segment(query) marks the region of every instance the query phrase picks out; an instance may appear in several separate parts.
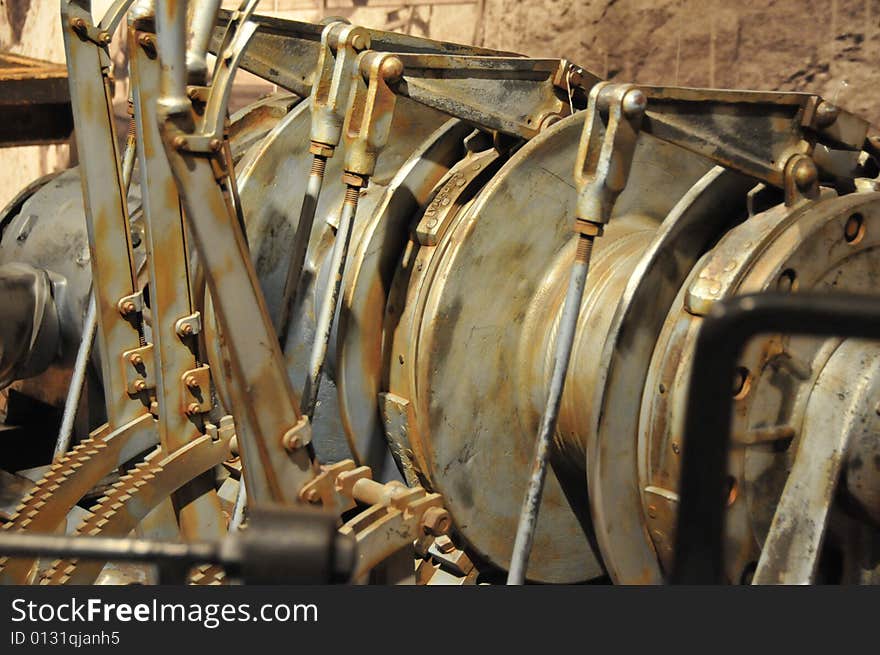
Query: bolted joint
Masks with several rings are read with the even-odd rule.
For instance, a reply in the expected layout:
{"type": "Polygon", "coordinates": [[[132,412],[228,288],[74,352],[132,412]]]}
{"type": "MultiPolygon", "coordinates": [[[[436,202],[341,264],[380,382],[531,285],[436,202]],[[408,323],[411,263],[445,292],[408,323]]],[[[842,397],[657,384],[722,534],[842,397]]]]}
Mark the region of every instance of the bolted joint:
{"type": "Polygon", "coordinates": [[[640,118],[645,112],[647,105],[647,97],[641,89],[635,88],[627,92],[624,96],[621,105],[623,113],[628,119],[640,118]]]}
{"type": "Polygon", "coordinates": [[[840,114],[840,108],[828,101],[822,100],[816,108],[814,118],[814,126],[818,129],[822,129],[827,128],[834,124],[840,114]]]}
{"type": "Polygon", "coordinates": [[[397,82],[402,78],[404,71],[404,65],[401,59],[391,55],[383,60],[379,68],[379,74],[384,80],[386,84],[393,84],[397,82]]]}
{"type": "Polygon", "coordinates": [[[335,150],[334,146],[321,143],[315,141],[311,141],[309,149],[309,153],[317,157],[321,157],[325,159],[330,159],[334,154],[335,150]]]}
{"type": "Polygon", "coordinates": [[[117,309],[123,317],[129,317],[134,314],[143,310],[143,295],[139,292],[128,296],[125,296],[118,301],[117,305],[117,309]]]}
{"type": "Polygon", "coordinates": [[[604,232],[603,224],[579,217],[575,219],[574,232],[583,236],[593,238],[601,237],[604,232]]]}
{"type": "Polygon", "coordinates": [[[347,171],[345,171],[342,177],[343,183],[349,187],[364,188],[368,186],[369,177],[347,171]]]}
{"type": "Polygon", "coordinates": [[[197,334],[201,331],[201,319],[199,311],[184,317],[175,322],[175,331],[178,336],[182,338],[190,337],[197,334]]]}
{"type": "Polygon", "coordinates": [[[447,510],[441,507],[431,507],[426,510],[422,516],[421,523],[421,528],[424,533],[429,535],[438,536],[446,534],[449,530],[451,526],[451,518],[447,510]]]}
{"type": "Polygon", "coordinates": [[[81,17],[75,17],[70,20],[70,25],[74,32],[81,37],[87,34],[88,29],[88,25],[85,20],[81,17]]]}
{"type": "Polygon", "coordinates": [[[149,33],[140,33],[137,38],[137,41],[139,45],[150,58],[153,58],[156,54],[156,43],[155,36],[149,33]]]}
{"type": "Polygon", "coordinates": [[[284,449],[290,452],[306,447],[311,441],[311,431],[309,421],[307,416],[302,416],[294,427],[288,430],[282,437],[281,442],[284,449]]]}

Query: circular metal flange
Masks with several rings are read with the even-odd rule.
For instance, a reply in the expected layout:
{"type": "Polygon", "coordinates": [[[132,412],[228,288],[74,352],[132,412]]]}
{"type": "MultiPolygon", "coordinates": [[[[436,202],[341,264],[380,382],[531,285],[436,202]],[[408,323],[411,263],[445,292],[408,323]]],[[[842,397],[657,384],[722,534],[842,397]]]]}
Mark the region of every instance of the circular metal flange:
{"type": "MultiPolygon", "coordinates": [[[[571,233],[576,195],[571,178],[583,116],[578,114],[556,124],[522,147],[464,210],[435,246],[421,246],[412,239],[395,280],[385,324],[388,335],[389,387],[405,420],[407,443],[416,473],[431,489],[442,493],[460,534],[471,551],[500,569],[507,566],[525,488],[546,382],[546,355],[572,255],[571,233]]],[[[581,324],[590,328],[608,321],[640,253],[649,246],[652,233],[676,202],[709,168],[705,161],[644,135],[640,140],[627,190],[622,194],[605,236],[597,241],[581,324]]],[[[604,573],[595,549],[587,502],[582,456],[575,462],[558,452],[547,480],[528,576],[535,581],[572,582],[593,578],[604,573]]],[[[583,376],[602,376],[598,363],[578,360],[583,376]]],[[[572,407],[582,401],[576,382],[567,401],[572,407]]],[[[585,342],[578,351],[583,360],[594,346],[585,342]]],[[[597,338],[582,332],[581,339],[597,338]]]]}
{"type": "MultiPolygon", "coordinates": [[[[640,483],[646,524],[664,567],[670,564],[680,460],[680,444],[693,349],[701,319],[715,301],[742,293],[772,290],[832,289],[868,292],[875,290],[880,264],[873,253],[880,244],[880,195],[859,193],[841,197],[831,196],[792,209],[781,205],[755,216],[728,232],[696,268],[683,287],[658,341],[643,399],[640,434],[640,483]]],[[[796,453],[809,401],[819,375],[840,344],[840,340],[785,336],[776,334],[753,339],[744,352],[730,392],[734,411],[732,430],[734,445],[729,464],[726,554],[725,570],[730,583],[747,582],[755,569],[761,547],[796,453]]]]}

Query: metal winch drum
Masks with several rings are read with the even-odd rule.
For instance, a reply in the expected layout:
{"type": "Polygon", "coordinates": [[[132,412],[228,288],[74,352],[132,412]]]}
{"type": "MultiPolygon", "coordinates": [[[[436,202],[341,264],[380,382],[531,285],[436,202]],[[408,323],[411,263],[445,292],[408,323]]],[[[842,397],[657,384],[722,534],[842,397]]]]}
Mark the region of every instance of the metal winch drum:
{"type": "MultiPolygon", "coordinates": [[[[451,521],[444,544],[424,547],[455,580],[497,580],[508,569],[533,463],[535,445],[552,382],[576,240],[571,236],[585,186],[578,174],[592,119],[605,125],[597,143],[613,159],[604,181],[623,171],[624,184],[613,187],[591,255],[526,573],[533,582],[570,583],[609,579],[617,583],[661,583],[673,571],[689,386],[701,327],[715,306],[743,293],[876,293],[880,270],[880,203],[872,152],[853,147],[840,135],[815,149],[847,160],[844,165],[819,163],[806,173],[757,175],[752,161],[778,140],[778,116],[749,133],[730,135],[723,115],[695,140],[675,135],[651,112],[656,98],[647,90],[647,112],[627,147],[612,142],[614,102],[586,85],[582,99],[526,137],[482,123],[451,99],[445,109],[419,98],[412,81],[408,92],[398,92],[387,136],[367,185],[357,188],[357,207],[311,425],[313,457],[326,466],[350,459],[384,483],[439,495],[451,521]],[[469,577],[443,563],[447,552],[461,553],[474,566],[469,577]],[[721,145],[736,141],[741,159],[698,144],[716,138],[721,145]]],[[[723,579],[730,583],[788,581],[793,560],[807,560],[813,581],[877,582],[880,347],[873,341],[767,333],[749,341],[730,380],[731,446],[726,475],[723,579]],[[803,551],[799,522],[821,523],[818,552],[803,551]]],[[[336,284],[335,244],[341,237],[341,210],[353,187],[343,183],[351,140],[342,139],[327,164],[302,274],[289,296],[284,295],[302,204],[315,160],[312,102],[295,94],[278,93],[232,116],[227,130],[248,250],[271,325],[283,328],[283,368],[297,397],[304,393],[323,300],[336,284]]],[[[76,168],[30,188],[0,216],[0,279],[4,300],[0,375],[11,391],[62,408],[92,287],[87,223],[76,168]]],[[[194,246],[189,254],[194,303],[201,316],[200,342],[212,375],[216,417],[238,411],[216,307],[218,288],[205,289],[202,254],[194,246]]],[[[81,440],[107,420],[100,393],[103,350],[96,347],[74,438],[81,440]]],[[[152,291],[140,208],[145,175],[136,171],[129,198],[133,252],[142,269],[137,282],[149,302],[152,291]]],[[[264,20],[244,66],[260,72],[261,54],[279,34],[276,19],[264,20]]],[[[150,302],[144,310],[146,343],[153,342],[150,302]]],[[[664,89],[655,105],[664,108],[673,94],[664,89]]]]}

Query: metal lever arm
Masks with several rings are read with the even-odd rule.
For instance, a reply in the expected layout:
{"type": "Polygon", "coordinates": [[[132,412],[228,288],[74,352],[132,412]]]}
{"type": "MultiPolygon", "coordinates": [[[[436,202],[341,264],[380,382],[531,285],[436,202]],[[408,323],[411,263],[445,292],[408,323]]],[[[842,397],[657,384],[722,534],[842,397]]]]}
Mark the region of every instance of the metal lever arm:
{"type": "Polygon", "coordinates": [[[707,157],[722,166],[742,172],[776,187],[783,188],[786,182],[786,165],[794,155],[807,155],[812,157],[819,171],[830,177],[848,177],[856,166],[858,155],[864,144],[869,125],[867,121],[837,107],[815,95],[798,93],[737,91],[639,86],[650,102],[642,129],[656,137],[707,157]]]}
{"type": "MultiPolygon", "coordinates": [[[[589,72],[563,59],[531,59],[519,57],[495,57],[459,55],[413,54],[394,54],[401,73],[389,85],[395,94],[406,97],[482,128],[525,139],[532,138],[549,125],[584,106],[588,92],[599,80],[589,72]]],[[[366,78],[369,72],[362,67],[362,71],[366,78]]]]}
{"type": "MultiPolygon", "coordinates": [[[[310,447],[310,427],[298,410],[296,398],[285,369],[277,338],[269,318],[264,298],[239,224],[218,180],[227,164],[216,144],[219,115],[224,117],[232,76],[254,26],[247,20],[254,3],[250,1],[231,26],[226,48],[218,63],[204,116],[194,116],[187,103],[186,112],[175,109],[185,90],[173,84],[162,85],[166,95],[160,105],[163,141],[184,207],[195,247],[204,266],[232,376],[230,391],[249,497],[255,502],[296,503],[300,488],[314,476],[310,447]]],[[[178,3],[160,3],[160,48],[164,74],[183,64],[182,29],[185,13],[178,3]],[[161,38],[170,21],[172,28],[164,34],[178,39],[167,44],[161,38]]]]}
{"type": "MultiPolygon", "coordinates": [[[[303,97],[308,97],[314,84],[324,25],[257,15],[251,19],[258,25],[258,31],[240,63],[242,68],[303,97]]],[[[367,33],[374,49],[382,52],[427,53],[454,55],[518,56],[516,54],[472,46],[436,41],[393,32],[367,29],[367,33]]],[[[211,40],[209,51],[216,54],[222,50],[223,27],[236,13],[221,9],[211,40]]]]}

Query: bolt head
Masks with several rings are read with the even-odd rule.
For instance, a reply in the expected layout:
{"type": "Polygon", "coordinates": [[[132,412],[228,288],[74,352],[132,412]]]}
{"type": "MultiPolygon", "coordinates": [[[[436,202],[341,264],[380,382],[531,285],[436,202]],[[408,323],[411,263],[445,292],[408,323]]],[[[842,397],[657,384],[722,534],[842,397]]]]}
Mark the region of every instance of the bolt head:
{"type": "Polygon", "coordinates": [[[130,363],[134,366],[140,366],[143,362],[143,357],[137,353],[133,353],[129,358],[130,363]]]}
{"type": "Polygon", "coordinates": [[[133,313],[136,309],[135,304],[131,301],[125,301],[121,306],[121,310],[123,314],[127,315],[133,313]]]}
{"type": "Polygon", "coordinates": [[[175,149],[179,150],[183,149],[186,145],[186,141],[185,137],[181,136],[175,136],[172,141],[172,145],[173,145],[175,149]]]}
{"type": "Polygon", "coordinates": [[[437,507],[433,507],[426,510],[422,518],[422,526],[425,533],[437,536],[444,534],[448,531],[451,525],[451,520],[448,511],[443,508],[437,507]]]}
{"type": "Polygon", "coordinates": [[[362,50],[367,47],[367,43],[365,35],[361,34],[356,34],[353,38],[351,43],[352,47],[356,50],[362,50]]]}
{"type": "Polygon", "coordinates": [[[186,409],[186,413],[190,415],[194,415],[200,412],[200,407],[198,403],[190,403],[186,409]]]}
{"type": "Polygon", "coordinates": [[[220,139],[214,138],[209,141],[209,147],[212,151],[216,152],[220,150],[222,146],[220,139]]]}
{"type": "Polygon", "coordinates": [[[391,57],[384,59],[380,67],[380,74],[387,83],[392,83],[397,81],[402,77],[404,70],[403,62],[397,57],[391,57]]]}
{"type": "Polygon", "coordinates": [[[818,172],[814,163],[808,159],[803,159],[796,163],[793,173],[794,180],[799,189],[804,190],[808,188],[818,180],[818,172]]]}
{"type": "Polygon", "coordinates": [[[137,392],[141,392],[145,390],[146,388],[146,383],[143,379],[139,379],[134,382],[133,387],[137,392]]]}
{"type": "Polygon", "coordinates": [[[815,119],[817,127],[822,128],[830,127],[837,119],[841,110],[832,103],[823,100],[816,109],[816,115],[815,119]]]}
{"type": "Polygon", "coordinates": [[[193,334],[194,330],[192,325],[189,323],[185,323],[187,324],[182,325],[180,329],[181,334],[185,336],[189,336],[193,334]]]}
{"type": "Polygon", "coordinates": [[[307,491],[306,498],[307,502],[315,504],[320,502],[320,495],[317,489],[312,488],[307,491]]]}
{"type": "Polygon", "coordinates": [[[299,449],[303,446],[302,438],[300,434],[288,432],[283,438],[283,446],[286,450],[291,451],[299,449]]]}
{"type": "Polygon", "coordinates": [[[196,376],[188,376],[185,381],[186,386],[191,389],[197,388],[199,386],[198,384],[198,380],[194,377],[196,376]]]}
{"type": "Polygon", "coordinates": [[[632,89],[624,95],[622,102],[622,108],[623,112],[627,117],[632,118],[637,116],[645,111],[647,104],[647,99],[644,93],[639,89],[632,89]]]}

